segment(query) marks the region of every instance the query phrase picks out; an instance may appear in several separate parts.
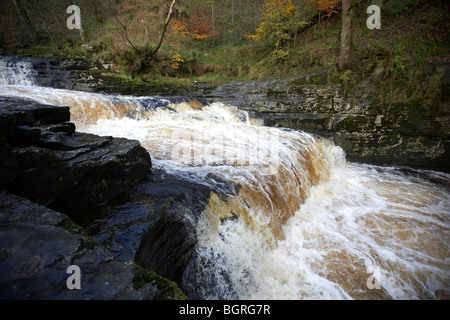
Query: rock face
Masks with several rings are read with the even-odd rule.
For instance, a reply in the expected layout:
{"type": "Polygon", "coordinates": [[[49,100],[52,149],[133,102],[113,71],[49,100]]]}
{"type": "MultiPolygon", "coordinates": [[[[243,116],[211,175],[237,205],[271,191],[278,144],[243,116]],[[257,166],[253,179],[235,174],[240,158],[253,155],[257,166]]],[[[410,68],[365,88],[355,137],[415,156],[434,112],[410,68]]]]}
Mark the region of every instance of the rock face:
{"type": "Polygon", "coordinates": [[[4,300],[31,299],[69,300],[92,299],[96,300],[185,299],[186,297],[175,284],[151,272],[145,270],[130,262],[116,261],[112,253],[87,236],[83,229],[77,225],[65,215],[34,203],[24,198],[12,195],[2,191],[0,195],[0,299],[4,300]],[[68,267],[76,264],[80,269],[80,289],[69,290],[66,283],[71,274],[67,272],[68,267]]]}
{"type": "Polygon", "coordinates": [[[149,228],[144,234],[135,258],[136,263],[148,269],[156,272],[179,284],[185,293],[193,299],[201,299],[195,286],[197,262],[197,248],[198,244],[196,227],[199,218],[203,212],[211,194],[211,190],[204,186],[193,183],[188,184],[175,178],[161,180],[157,178],[142,186],[141,192],[147,195],[152,195],[153,199],[158,199],[158,203],[163,204],[163,209],[149,228]]]}
{"type": "Polygon", "coordinates": [[[0,131],[1,150],[6,160],[2,162],[2,171],[7,173],[3,178],[2,184],[7,190],[58,211],[70,214],[100,205],[122,192],[132,184],[149,173],[151,169],[151,160],[149,155],[139,142],[109,137],[103,137],[75,132],[75,126],[69,122],[70,116],[69,108],[39,105],[19,100],[3,99],[0,102],[0,120],[2,124],[0,131]]]}
{"type": "MultiPolygon", "coordinates": [[[[132,234],[127,234],[135,249],[128,252],[122,248],[112,252],[87,234],[84,229],[65,214],[79,220],[81,212],[88,209],[96,211],[98,207],[128,190],[139,181],[151,175],[151,160],[149,154],[135,141],[77,133],[72,123],[68,122],[70,117],[69,108],[40,105],[24,101],[0,97],[0,299],[49,299],[53,300],[80,299],[187,299],[176,284],[134,263],[134,254],[140,244],[140,234],[146,231],[150,225],[140,223],[142,219],[150,220],[148,211],[143,212],[145,218],[133,216],[126,231],[135,230],[132,234]],[[66,284],[68,277],[67,268],[72,265],[79,266],[81,273],[81,290],[69,290],[66,284]]],[[[116,221],[122,226],[127,223],[119,216],[116,221]]]]}
{"type": "Polygon", "coordinates": [[[349,160],[369,163],[405,165],[446,171],[450,171],[450,105],[448,100],[450,72],[450,68],[446,67],[446,76],[442,84],[442,99],[431,106],[424,106],[420,101],[407,103],[387,104],[378,103],[365,89],[350,94],[344,91],[341,85],[327,85],[327,72],[319,72],[288,79],[270,79],[258,81],[240,82],[214,87],[205,85],[196,87],[191,94],[203,98],[210,102],[222,102],[234,105],[250,112],[252,116],[261,118],[264,124],[268,126],[283,127],[315,133],[333,139],[347,154],[349,160]]]}

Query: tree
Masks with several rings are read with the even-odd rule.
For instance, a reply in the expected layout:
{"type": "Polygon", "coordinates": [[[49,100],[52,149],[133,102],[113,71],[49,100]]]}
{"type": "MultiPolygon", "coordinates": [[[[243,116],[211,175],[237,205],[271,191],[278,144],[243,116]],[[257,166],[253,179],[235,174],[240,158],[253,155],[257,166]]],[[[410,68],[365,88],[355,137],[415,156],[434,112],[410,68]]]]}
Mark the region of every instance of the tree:
{"type": "Polygon", "coordinates": [[[20,0],[13,0],[13,2],[24,22],[26,26],[27,31],[31,34],[32,37],[36,37],[37,33],[31,21],[25,4],[20,0]]]}
{"type": "Polygon", "coordinates": [[[147,37],[146,44],[142,46],[132,41],[128,34],[128,28],[127,24],[122,22],[119,18],[117,13],[114,9],[111,0],[107,3],[109,3],[109,7],[114,17],[123,30],[125,39],[131,47],[131,52],[126,52],[125,56],[126,64],[130,70],[132,78],[143,69],[148,66],[150,62],[161,47],[167,30],[170,22],[174,14],[174,7],[176,3],[176,0],[172,0],[172,1],[168,9],[168,12],[162,27],[158,42],[155,46],[151,46],[150,43],[149,34],[144,24],[144,26],[147,37]]]}
{"type": "MultiPolygon", "coordinates": [[[[160,36],[157,44],[151,50],[145,50],[147,58],[150,59],[157,53],[161,46],[169,24],[173,16],[174,12],[174,7],[176,3],[176,0],[172,0],[172,2],[169,7],[167,16],[163,24],[160,36]]],[[[124,32],[124,36],[126,40],[135,52],[139,53],[143,50],[129,38],[127,25],[118,19],[118,13],[114,12],[112,3],[109,0],[109,7],[112,12],[116,20],[122,28],[124,32]]],[[[150,48],[149,38],[147,37],[146,49],[150,48]]],[[[148,37],[148,33],[146,29],[146,33],[148,37]]],[[[145,29],[145,24],[144,27],[145,29]]]]}
{"type": "Polygon", "coordinates": [[[164,24],[163,25],[161,34],[157,45],[154,50],[150,53],[150,56],[152,56],[157,53],[161,46],[166,32],[171,19],[172,19],[173,13],[173,9],[176,3],[176,0],[173,0],[169,8],[169,11],[166,19],[164,24]]]}
{"type": "Polygon", "coordinates": [[[178,39],[185,38],[191,39],[197,41],[192,33],[195,28],[189,25],[191,21],[197,13],[195,11],[200,10],[207,32],[198,32],[200,38],[207,39],[212,39],[211,44],[216,45],[221,43],[236,44],[245,41],[244,33],[250,34],[254,32],[261,22],[261,15],[263,10],[263,6],[266,0],[222,0],[218,1],[212,0],[185,0],[180,3],[181,12],[174,16],[174,20],[172,25],[178,39]]]}
{"type": "Polygon", "coordinates": [[[205,8],[199,6],[192,14],[189,18],[182,20],[174,19],[173,28],[176,33],[183,38],[188,36],[195,40],[200,40],[212,37],[218,34],[214,29],[212,21],[212,12],[205,8]]]}
{"type": "Polygon", "coordinates": [[[320,22],[323,17],[328,17],[334,13],[337,13],[336,9],[337,5],[342,1],[340,0],[309,0],[311,4],[315,7],[315,9],[319,11],[319,16],[318,25],[319,27],[320,22]]]}
{"type": "Polygon", "coordinates": [[[352,21],[353,15],[352,0],[343,0],[342,9],[342,26],[340,44],[340,53],[338,61],[338,66],[341,71],[345,69],[348,63],[350,54],[350,49],[352,34],[352,21]]]}
{"type": "Polygon", "coordinates": [[[299,24],[294,20],[295,13],[297,9],[292,0],[266,0],[260,26],[258,27],[256,36],[250,36],[246,35],[246,37],[258,40],[265,39],[270,39],[274,42],[275,48],[271,55],[277,60],[282,60],[287,58],[288,52],[282,49],[286,42],[291,39],[291,35],[297,28],[299,24]]]}

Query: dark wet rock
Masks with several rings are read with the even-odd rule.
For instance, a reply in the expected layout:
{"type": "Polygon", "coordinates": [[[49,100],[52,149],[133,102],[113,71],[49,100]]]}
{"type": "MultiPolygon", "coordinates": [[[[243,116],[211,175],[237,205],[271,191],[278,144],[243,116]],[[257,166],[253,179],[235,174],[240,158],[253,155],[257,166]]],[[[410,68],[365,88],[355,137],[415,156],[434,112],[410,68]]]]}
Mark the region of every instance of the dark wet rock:
{"type": "Polygon", "coordinates": [[[184,181],[156,169],[152,175],[138,183],[120,196],[112,200],[108,204],[97,209],[84,212],[76,217],[77,223],[85,227],[87,233],[111,251],[117,260],[128,260],[133,259],[139,265],[177,283],[180,287],[189,297],[194,299],[201,298],[195,285],[197,274],[197,248],[198,244],[196,227],[199,218],[203,212],[210,196],[211,188],[196,183],[184,181]]]}
{"type": "MultiPolygon", "coordinates": [[[[136,262],[146,268],[155,271],[160,274],[179,284],[182,289],[192,298],[198,298],[196,290],[192,286],[193,282],[192,279],[196,274],[197,253],[196,249],[198,244],[196,228],[198,220],[202,213],[209,199],[210,193],[210,189],[203,186],[191,184],[190,188],[175,181],[167,182],[165,187],[171,187],[166,191],[172,193],[169,197],[175,199],[168,201],[166,200],[157,218],[144,235],[138,251],[136,255],[136,262]],[[178,184],[178,189],[173,187],[178,184]]],[[[145,188],[149,193],[154,187],[147,185],[145,188]]],[[[156,186],[159,188],[160,184],[156,186]]]]}
{"type": "Polygon", "coordinates": [[[0,119],[4,125],[0,130],[0,151],[3,155],[0,170],[11,173],[2,178],[4,186],[12,193],[23,196],[33,201],[64,213],[75,214],[76,212],[101,205],[125,190],[135,182],[149,174],[151,169],[151,158],[138,141],[98,136],[76,132],[73,124],[69,122],[70,116],[69,108],[41,105],[13,99],[1,99],[0,104],[0,119]]]}
{"type": "MultiPolygon", "coordinates": [[[[0,130],[0,169],[1,173],[0,188],[16,195],[3,191],[0,195],[0,298],[5,299],[182,299],[186,297],[174,283],[134,263],[134,256],[150,228],[155,225],[165,209],[176,207],[179,214],[183,205],[193,209],[193,198],[177,203],[179,197],[183,198],[183,192],[173,184],[167,184],[146,180],[139,186],[144,203],[133,200],[128,211],[123,207],[108,221],[105,233],[114,234],[114,239],[106,249],[62,212],[80,220],[79,213],[89,209],[95,217],[102,210],[98,207],[113,199],[126,198],[133,185],[151,174],[151,158],[138,141],[78,133],[72,123],[68,122],[70,116],[68,107],[45,106],[10,98],[0,98],[0,120],[3,125],[0,130]],[[64,284],[69,276],[66,272],[68,265],[78,265],[82,272],[82,290],[69,290],[64,284]],[[149,206],[150,198],[160,196],[156,207],[149,206]],[[141,212],[136,214],[138,205],[141,212]]],[[[166,242],[164,247],[176,251],[180,243],[166,242]]],[[[158,261],[167,253],[158,246],[160,254],[151,256],[158,261]]],[[[187,257],[171,257],[170,263],[187,257]]],[[[194,245],[180,238],[183,245],[194,245]]],[[[179,226],[174,232],[179,232],[185,226],[179,226]]],[[[162,266],[153,269],[165,271],[162,266]]],[[[142,265],[150,263],[144,259],[142,265]]]]}
{"type": "Polygon", "coordinates": [[[130,261],[115,261],[113,254],[87,235],[84,230],[65,215],[34,203],[27,199],[9,194],[5,192],[0,192],[0,299],[29,299],[72,300],[87,299],[91,300],[146,299],[185,299],[186,297],[174,283],[151,272],[142,269],[130,261]],[[81,273],[81,290],[68,290],[66,283],[68,277],[67,268],[72,265],[79,266],[81,273]]]}

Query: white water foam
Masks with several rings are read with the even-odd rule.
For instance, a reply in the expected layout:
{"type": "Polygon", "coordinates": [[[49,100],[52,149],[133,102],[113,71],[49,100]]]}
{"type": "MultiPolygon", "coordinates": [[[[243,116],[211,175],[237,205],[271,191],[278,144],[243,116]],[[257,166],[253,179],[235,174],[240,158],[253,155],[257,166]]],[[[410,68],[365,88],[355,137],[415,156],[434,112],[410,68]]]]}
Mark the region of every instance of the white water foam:
{"type": "Polygon", "coordinates": [[[79,130],[97,134],[138,139],[150,153],[156,166],[182,178],[214,186],[217,181],[224,180],[240,186],[240,191],[226,200],[213,196],[197,226],[199,253],[197,285],[203,298],[210,299],[441,299],[450,298],[450,223],[450,191],[448,187],[449,174],[424,171],[404,172],[398,169],[347,163],[342,150],[325,141],[304,133],[273,128],[264,128],[234,107],[216,104],[197,109],[185,104],[153,109],[146,108],[142,99],[18,85],[0,85],[0,94],[44,103],[71,106],[72,117],[79,130]],[[369,289],[373,266],[379,269],[379,289],[369,289]],[[260,172],[266,162],[277,163],[277,172],[260,172]],[[276,136],[276,157],[269,157],[276,136]]]}
{"type": "Polygon", "coordinates": [[[12,61],[6,58],[0,58],[0,85],[20,85],[31,86],[36,85],[35,77],[36,73],[33,68],[32,63],[28,61],[12,61]]]}
{"type": "MultiPolygon", "coordinates": [[[[207,240],[202,249],[204,256],[209,255],[208,262],[217,261],[215,272],[204,271],[209,276],[214,276],[224,289],[229,278],[220,276],[230,271],[235,286],[228,297],[218,290],[206,289],[205,294],[212,298],[267,299],[439,299],[448,298],[450,278],[449,269],[450,256],[448,246],[450,239],[449,213],[450,197],[448,188],[441,187],[422,178],[405,175],[395,169],[361,165],[350,164],[332,169],[330,180],[312,188],[311,195],[296,213],[283,227],[284,239],[277,242],[275,247],[268,247],[262,236],[244,225],[229,221],[222,225],[218,233],[214,233],[211,228],[201,227],[207,240]],[[368,283],[372,275],[371,266],[379,268],[380,289],[370,289],[368,283]]],[[[447,182],[450,175],[438,173],[428,173],[447,182]]]]}

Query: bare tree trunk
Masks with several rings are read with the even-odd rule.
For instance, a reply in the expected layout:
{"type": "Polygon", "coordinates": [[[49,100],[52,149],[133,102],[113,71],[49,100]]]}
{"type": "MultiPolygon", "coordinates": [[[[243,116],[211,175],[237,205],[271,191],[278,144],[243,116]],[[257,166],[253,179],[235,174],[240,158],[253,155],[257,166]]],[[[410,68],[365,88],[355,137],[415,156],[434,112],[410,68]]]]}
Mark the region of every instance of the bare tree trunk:
{"type": "Polygon", "coordinates": [[[231,12],[232,16],[232,22],[233,30],[234,32],[235,26],[235,13],[234,4],[234,0],[232,0],[231,3],[232,9],[231,7],[232,13],[231,12]]]}
{"type": "Polygon", "coordinates": [[[215,46],[215,15],[214,4],[214,0],[211,3],[212,22],[213,34],[213,46],[215,46]]]}
{"type": "Polygon", "coordinates": [[[154,50],[150,53],[150,57],[157,53],[161,46],[170,21],[173,15],[173,10],[175,3],[176,5],[176,0],[173,0],[169,9],[169,11],[165,22],[163,25],[163,26],[159,41],[157,45],[154,50]]]}
{"type": "Polygon", "coordinates": [[[338,66],[341,71],[345,69],[348,63],[350,54],[350,50],[352,35],[352,21],[353,13],[352,4],[352,0],[343,0],[342,7],[342,25],[340,45],[340,53],[339,57],[338,66]]]}

